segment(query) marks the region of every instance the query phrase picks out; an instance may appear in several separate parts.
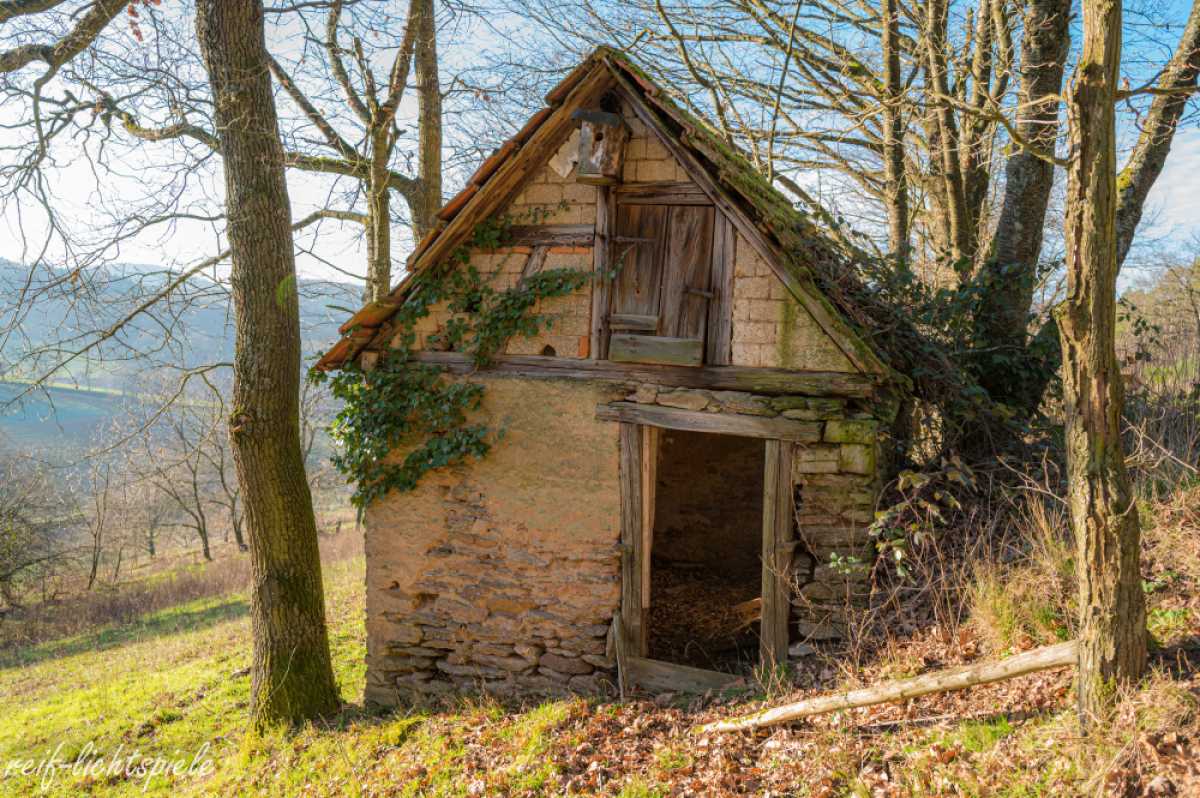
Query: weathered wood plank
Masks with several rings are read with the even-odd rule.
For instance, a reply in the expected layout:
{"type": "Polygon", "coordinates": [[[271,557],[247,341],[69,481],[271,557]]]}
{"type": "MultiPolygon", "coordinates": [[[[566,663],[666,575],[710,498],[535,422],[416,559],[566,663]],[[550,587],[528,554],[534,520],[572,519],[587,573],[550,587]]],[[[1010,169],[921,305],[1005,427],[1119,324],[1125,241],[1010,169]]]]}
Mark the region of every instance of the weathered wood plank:
{"type": "Polygon", "coordinates": [[[741,679],[731,674],[723,673],[634,656],[626,656],[625,661],[625,678],[629,686],[636,687],[651,692],[681,692],[697,694],[720,691],[731,687],[741,679]]]}
{"type": "Polygon", "coordinates": [[[637,656],[644,655],[646,644],[643,616],[641,567],[643,548],[642,471],[641,460],[642,442],[640,426],[636,423],[621,423],[619,435],[619,471],[621,506],[621,617],[630,654],[637,656]]]}
{"type": "Polygon", "coordinates": [[[658,329],[659,317],[655,315],[617,314],[609,314],[609,327],[614,330],[635,331],[652,334],[658,329]]]}
{"type": "Polygon", "coordinates": [[[703,364],[704,340],[696,338],[684,338],[650,335],[640,335],[625,333],[614,333],[610,336],[609,349],[609,360],[616,362],[623,362],[657,364],[684,366],[699,366],[703,364]]]}
{"type": "Polygon", "coordinates": [[[659,429],[651,426],[642,426],[642,446],[641,467],[642,489],[642,545],[640,553],[641,563],[640,573],[642,581],[641,594],[642,607],[645,612],[650,608],[652,600],[651,589],[651,568],[654,526],[655,522],[659,429]]]}
{"type": "Polygon", "coordinates": [[[541,272],[545,265],[548,255],[549,247],[544,245],[539,245],[534,247],[526,260],[519,281],[523,281],[541,272]]]}
{"type": "Polygon", "coordinates": [[[655,182],[625,184],[616,188],[617,201],[622,204],[706,205],[712,206],[711,200],[695,183],[688,181],[663,181],[655,182]]]}
{"type": "Polygon", "coordinates": [[[617,244],[613,247],[614,266],[619,269],[613,281],[611,307],[613,314],[656,315],[660,313],[660,290],[662,282],[662,265],[667,244],[666,230],[669,210],[666,206],[617,206],[615,233],[618,237],[637,240],[642,242],[617,244]]]}
{"type": "Polygon", "coordinates": [[[597,406],[596,418],[600,420],[620,422],[624,424],[637,423],[678,430],[736,435],[770,440],[812,443],[820,441],[822,426],[821,422],[806,422],[787,419],[695,411],[629,402],[613,402],[597,406]]]}
{"type": "Polygon", "coordinates": [[[789,574],[793,547],[788,545],[793,539],[793,508],[791,473],[793,447],[788,441],[768,440],[765,447],[764,474],[762,553],[762,612],[760,628],[760,661],[764,666],[772,667],[786,662],[789,638],[790,592],[789,574]]]}
{"type": "Polygon", "coordinates": [[[659,335],[704,341],[708,316],[713,254],[713,211],[710,207],[670,206],[668,211],[664,257],[661,267],[662,276],[659,335]]]}
{"type": "MultiPolygon", "coordinates": [[[[739,390],[769,395],[793,394],[817,397],[870,398],[879,389],[876,380],[865,375],[836,372],[798,371],[784,369],[729,366],[680,367],[667,365],[618,363],[606,360],[588,360],[525,355],[499,355],[482,373],[531,378],[599,380],[624,383],[647,382],[682,387],[739,390]]],[[[479,371],[464,353],[423,351],[413,355],[418,361],[443,367],[452,373],[473,374],[479,371]]]]}
{"type": "Polygon", "coordinates": [[[598,186],[597,194],[595,229],[595,241],[593,249],[593,276],[589,356],[595,361],[607,360],[609,326],[609,318],[613,280],[611,275],[613,251],[612,237],[614,229],[616,213],[615,197],[609,186],[598,186]]]}
{"type": "Polygon", "coordinates": [[[707,338],[706,363],[713,365],[730,365],[732,356],[733,295],[736,237],[736,230],[725,214],[717,212],[713,232],[713,259],[711,285],[714,296],[709,308],[710,313],[707,338]]]}
{"type": "Polygon", "coordinates": [[[516,225],[512,227],[506,245],[517,246],[593,246],[595,239],[595,227],[590,223],[580,225],[516,225]]]}

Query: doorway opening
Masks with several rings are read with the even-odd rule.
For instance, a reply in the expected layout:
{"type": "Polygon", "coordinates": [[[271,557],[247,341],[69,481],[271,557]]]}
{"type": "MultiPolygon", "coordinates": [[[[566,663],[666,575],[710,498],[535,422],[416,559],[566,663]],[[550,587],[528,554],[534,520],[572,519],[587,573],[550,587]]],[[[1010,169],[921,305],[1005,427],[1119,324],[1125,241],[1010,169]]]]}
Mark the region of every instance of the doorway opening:
{"type": "Polygon", "coordinates": [[[729,673],[748,673],[758,661],[762,587],[764,440],[744,437],[663,429],[658,431],[654,467],[653,507],[648,594],[644,596],[647,655],[651,659],[729,673]]]}

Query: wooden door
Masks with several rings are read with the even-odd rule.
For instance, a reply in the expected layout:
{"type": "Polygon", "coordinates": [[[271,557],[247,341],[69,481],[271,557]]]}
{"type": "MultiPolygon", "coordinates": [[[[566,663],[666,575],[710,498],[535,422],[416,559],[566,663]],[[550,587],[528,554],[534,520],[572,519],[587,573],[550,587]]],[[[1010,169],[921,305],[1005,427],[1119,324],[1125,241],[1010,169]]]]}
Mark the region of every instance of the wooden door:
{"type": "Polygon", "coordinates": [[[703,364],[712,296],[713,243],[715,212],[711,205],[649,205],[631,204],[618,206],[614,247],[618,271],[613,283],[609,320],[611,332],[609,356],[612,360],[698,365],[703,364]]]}

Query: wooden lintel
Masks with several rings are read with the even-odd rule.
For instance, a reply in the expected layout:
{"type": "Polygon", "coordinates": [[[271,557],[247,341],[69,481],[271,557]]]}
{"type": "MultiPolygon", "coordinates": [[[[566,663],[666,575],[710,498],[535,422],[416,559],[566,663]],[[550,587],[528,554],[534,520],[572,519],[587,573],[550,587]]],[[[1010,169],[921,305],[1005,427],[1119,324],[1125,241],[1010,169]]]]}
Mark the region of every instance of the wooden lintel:
{"type": "MultiPolygon", "coordinates": [[[[643,382],[680,387],[737,390],[767,395],[796,395],[863,399],[872,397],[880,386],[869,376],[837,372],[796,371],[784,369],[731,366],[684,367],[527,355],[501,355],[483,371],[500,375],[552,379],[559,378],[623,382],[643,382]]],[[[439,365],[454,373],[474,373],[478,371],[470,357],[461,353],[447,352],[418,352],[414,357],[421,362],[439,365]]]]}
{"type": "Polygon", "coordinates": [[[650,425],[668,429],[734,435],[780,441],[811,443],[820,442],[822,427],[821,422],[794,421],[789,419],[696,411],[630,402],[613,402],[597,406],[597,420],[650,425]]]}

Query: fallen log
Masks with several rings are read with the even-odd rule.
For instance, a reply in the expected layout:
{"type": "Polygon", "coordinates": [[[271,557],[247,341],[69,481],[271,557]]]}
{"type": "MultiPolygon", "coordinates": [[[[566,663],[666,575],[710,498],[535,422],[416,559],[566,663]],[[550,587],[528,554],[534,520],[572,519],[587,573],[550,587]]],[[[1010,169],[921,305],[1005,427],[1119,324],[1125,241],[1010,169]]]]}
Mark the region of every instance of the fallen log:
{"type": "Polygon", "coordinates": [[[1036,649],[1002,660],[969,665],[935,672],[912,678],[805,700],[759,711],[731,719],[709,723],[698,728],[697,733],[736,731],[782,724],[790,721],[835,711],[912,698],[932,693],[952,691],[1008,679],[1034,672],[1078,663],[1077,641],[1071,641],[1036,649]]]}

